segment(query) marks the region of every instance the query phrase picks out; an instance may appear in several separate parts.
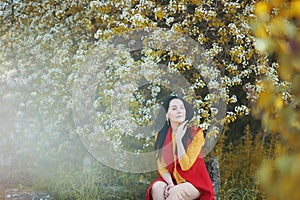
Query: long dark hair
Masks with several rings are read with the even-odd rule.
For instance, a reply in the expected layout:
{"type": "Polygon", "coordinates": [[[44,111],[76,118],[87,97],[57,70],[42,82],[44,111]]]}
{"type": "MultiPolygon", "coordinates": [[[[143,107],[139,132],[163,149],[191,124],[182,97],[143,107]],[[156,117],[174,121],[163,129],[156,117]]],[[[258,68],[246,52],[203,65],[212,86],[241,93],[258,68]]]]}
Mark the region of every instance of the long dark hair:
{"type": "MultiPolygon", "coordinates": [[[[183,99],[179,97],[174,95],[171,95],[164,99],[162,104],[163,108],[159,113],[158,116],[158,120],[160,120],[165,119],[165,121],[163,128],[159,131],[155,142],[155,149],[157,152],[156,156],[157,160],[158,158],[160,159],[162,154],[162,150],[170,125],[166,119],[165,118],[166,114],[168,111],[170,102],[174,99],[178,99],[182,101],[186,110],[186,120],[190,120],[189,121],[193,118],[194,114],[193,108],[192,107],[188,102],[183,99]]],[[[182,139],[183,144],[186,149],[187,146],[187,142],[191,137],[191,132],[189,128],[186,131],[186,132],[182,139]]]]}

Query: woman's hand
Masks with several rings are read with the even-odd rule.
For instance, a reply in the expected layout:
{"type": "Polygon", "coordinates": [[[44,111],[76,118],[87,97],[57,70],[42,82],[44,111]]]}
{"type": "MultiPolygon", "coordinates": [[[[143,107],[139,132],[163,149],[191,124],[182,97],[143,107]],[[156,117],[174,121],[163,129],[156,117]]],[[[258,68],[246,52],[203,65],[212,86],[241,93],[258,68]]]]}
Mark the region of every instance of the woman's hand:
{"type": "Polygon", "coordinates": [[[166,187],[165,190],[164,195],[166,199],[169,195],[169,191],[173,186],[174,188],[174,184],[173,183],[169,183],[166,187]]]}
{"type": "Polygon", "coordinates": [[[180,142],[182,139],[187,129],[187,126],[188,120],[185,121],[178,126],[176,134],[176,138],[177,142],[180,142]]]}
{"type": "Polygon", "coordinates": [[[185,134],[187,129],[187,125],[188,121],[187,120],[185,121],[181,124],[178,127],[176,134],[176,143],[178,159],[180,160],[185,154],[186,152],[182,142],[182,139],[185,134]]]}

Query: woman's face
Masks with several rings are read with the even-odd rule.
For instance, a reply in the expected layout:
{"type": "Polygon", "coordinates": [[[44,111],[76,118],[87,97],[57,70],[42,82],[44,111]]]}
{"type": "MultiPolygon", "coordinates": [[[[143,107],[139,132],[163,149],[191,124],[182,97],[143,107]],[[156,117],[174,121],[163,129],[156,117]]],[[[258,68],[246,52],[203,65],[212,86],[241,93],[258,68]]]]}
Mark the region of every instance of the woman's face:
{"type": "Polygon", "coordinates": [[[173,99],[172,101],[171,99],[169,106],[168,111],[166,115],[167,119],[169,119],[171,123],[178,123],[180,124],[185,121],[186,115],[186,110],[183,102],[179,99],[173,99]]]}

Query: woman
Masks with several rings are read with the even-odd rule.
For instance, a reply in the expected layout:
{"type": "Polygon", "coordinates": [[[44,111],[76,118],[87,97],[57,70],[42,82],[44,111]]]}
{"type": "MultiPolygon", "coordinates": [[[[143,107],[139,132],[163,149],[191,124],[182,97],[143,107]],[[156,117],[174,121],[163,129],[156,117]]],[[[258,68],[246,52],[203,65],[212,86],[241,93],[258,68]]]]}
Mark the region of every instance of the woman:
{"type": "Polygon", "coordinates": [[[201,155],[201,149],[204,144],[204,138],[203,133],[200,128],[194,127],[188,128],[187,125],[189,121],[193,118],[193,109],[186,101],[176,96],[170,96],[162,103],[165,110],[166,121],[163,128],[158,133],[156,137],[155,146],[159,177],[151,183],[147,191],[146,200],[193,200],[197,199],[202,200],[214,200],[214,193],[212,183],[206,169],[204,161],[201,155]]]}

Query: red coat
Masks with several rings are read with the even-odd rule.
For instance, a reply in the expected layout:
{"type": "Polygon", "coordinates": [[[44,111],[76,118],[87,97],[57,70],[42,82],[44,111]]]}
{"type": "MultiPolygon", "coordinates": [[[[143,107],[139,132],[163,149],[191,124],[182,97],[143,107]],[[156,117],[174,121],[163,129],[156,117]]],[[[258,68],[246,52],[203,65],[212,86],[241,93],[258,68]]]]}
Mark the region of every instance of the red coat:
{"type": "MultiPolygon", "coordinates": [[[[187,169],[183,169],[178,160],[176,155],[174,159],[173,152],[173,146],[168,144],[172,143],[172,132],[170,128],[168,132],[163,146],[162,153],[162,158],[167,165],[165,170],[168,170],[171,175],[175,185],[179,183],[177,183],[178,178],[174,177],[174,174],[178,174],[184,181],[189,182],[201,193],[199,200],[214,200],[214,195],[213,186],[206,168],[204,160],[201,153],[201,147],[203,146],[204,142],[203,132],[198,128],[191,128],[192,139],[187,142],[186,154],[192,153],[191,155],[197,153],[191,165],[187,169]]],[[[151,191],[153,184],[157,181],[164,181],[164,180],[159,172],[159,177],[153,181],[147,190],[146,196],[146,200],[152,200],[151,191]]]]}

